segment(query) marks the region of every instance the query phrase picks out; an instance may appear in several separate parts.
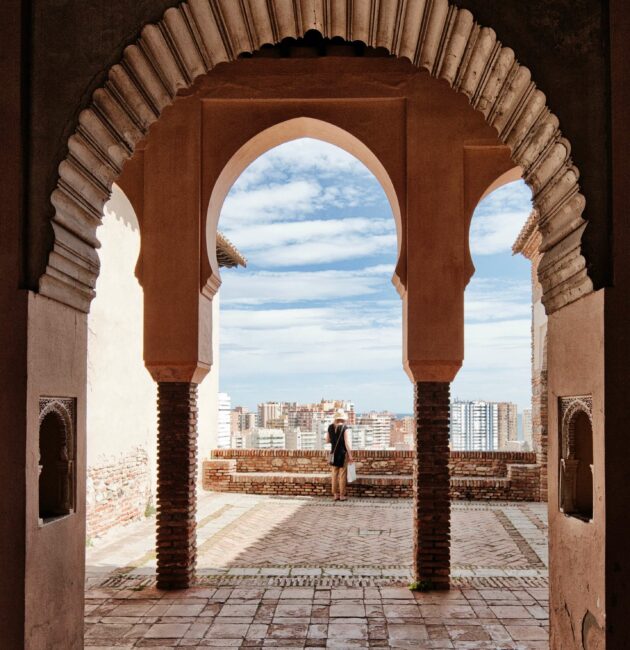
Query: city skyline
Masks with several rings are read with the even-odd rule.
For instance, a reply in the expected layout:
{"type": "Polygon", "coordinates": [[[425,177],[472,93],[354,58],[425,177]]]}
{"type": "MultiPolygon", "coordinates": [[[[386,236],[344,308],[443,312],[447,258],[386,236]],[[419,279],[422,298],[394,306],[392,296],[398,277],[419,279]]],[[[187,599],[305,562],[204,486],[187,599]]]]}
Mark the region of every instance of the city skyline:
{"type": "MultiPolygon", "coordinates": [[[[217,445],[221,448],[287,449],[291,450],[324,449],[327,431],[339,409],[344,409],[353,449],[414,449],[415,421],[411,414],[398,414],[387,410],[366,412],[356,411],[354,401],[322,398],[319,402],[303,403],[295,401],[262,401],[251,409],[240,405],[230,408],[230,395],[221,392],[220,396],[229,409],[222,419],[228,422],[230,437],[217,445]]],[[[451,403],[450,434],[450,446],[453,451],[507,451],[530,450],[533,445],[531,426],[526,427],[519,436],[518,406],[511,402],[473,401],[453,399],[451,403]]],[[[519,416],[531,421],[531,411],[525,408],[519,416]]]]}

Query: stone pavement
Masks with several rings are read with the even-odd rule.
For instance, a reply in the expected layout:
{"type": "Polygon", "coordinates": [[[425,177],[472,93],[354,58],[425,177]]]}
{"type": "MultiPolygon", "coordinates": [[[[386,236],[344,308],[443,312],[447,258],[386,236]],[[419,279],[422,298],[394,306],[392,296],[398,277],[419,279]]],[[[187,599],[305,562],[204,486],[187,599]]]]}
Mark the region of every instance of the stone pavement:
{"type": "Polygon", "coordinates": [[[411,501],[366,499],[337,503],[324,499],[268,497],[248,495],[200,493],[198,587],[180,592],[163,592],[155,589],[154,519],[119,529],[92,544],[87,550],[86,618],[85,648],[178,647],[252,647],[333,648],[378,647],[435,648],[548,648],[547,633],[546,504],[454,502],[452,539],[453,587],[449,593],[413,594],[406,587],[411,573],[411,501]]]}

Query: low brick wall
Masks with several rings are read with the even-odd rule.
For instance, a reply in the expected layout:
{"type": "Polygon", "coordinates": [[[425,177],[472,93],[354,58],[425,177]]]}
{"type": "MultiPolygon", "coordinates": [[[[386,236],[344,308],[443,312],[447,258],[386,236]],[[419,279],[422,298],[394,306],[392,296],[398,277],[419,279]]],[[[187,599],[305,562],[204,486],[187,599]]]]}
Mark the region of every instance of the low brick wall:
{"type": "Polygon", "coordinates": [[[114,526],[138,520],[144,517],[151,493],[151,481],[147,451],[140,447],[127,454],[106,460],[97,465],[87,467],[87,480],[86,509],[87,527],[86,534],[88,538],[101,536],[114,526]]]}
{"type": "MultiPolygon", "coordinates": [[[[330,492],[329,468],[326,451],[267,450],[241,450],[225,449],[213,451],[210,459],[203,461],[203,486],[206,490],[276,495],[327,496],[330,492]]],[[[538,500],[540,475],[534,452],[451,452],[451,497],[455,499],[488,500],[538,500]]],[[[354,454],[357,467],[358,480],[348,486],[348,496],[399,497],[412,498],[414,451],[376,451],[356,450],[354,454]]]]}

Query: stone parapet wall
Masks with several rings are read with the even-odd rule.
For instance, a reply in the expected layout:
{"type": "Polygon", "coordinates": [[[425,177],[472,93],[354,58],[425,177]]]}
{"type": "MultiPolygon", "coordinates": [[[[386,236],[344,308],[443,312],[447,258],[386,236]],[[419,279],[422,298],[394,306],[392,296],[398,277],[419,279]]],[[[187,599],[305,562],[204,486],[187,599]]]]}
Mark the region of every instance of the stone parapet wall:
{"type": "MultiPolygon", "coordinates": [[[[207,490],[256,494],[303,496],[328,496],[330,492],[329,468],[326,451],[224,449],[212,451],[211,458],[203,461],[203,488],[207,490]]],[[[457,499],[521,500],[538,501],[540,472],[534,452],[450,452],[450,463],[451,470],[450,497],[457,499]]],[[[358,480],[347,487],[349,496],[393,498],[411,498],[413,494],[413,462],[415,454],[411,451],[378,451],[356,450],[354,454],[357,466],[358,480]]]]}
{"type": "MultiPolygon", "coordinates": [[[[329,472],[330,469],[327,452],[320,450],[278,450],[256,449],[221,449],[210,452],[212,460],[227,459],[234,460],[236,472],[272,472],[295,473],[329,472]]],[[[355,450],[353,454],[357,467],[357,473],[363,475],[411,475],[412,471],[414,454],[410,451],[375,451],[355,450]]]]}
{"type": "Polygon", "coordinates": [[[536,463],[536,454],[532,452],[522,452],[500,451],[495,452],[483,451],[476,452],[462,451],[450,451],[449,464],[451,476],[507,477],[509,467],[514,464],[531,465],[536,463]]]}
{"type": "Polygon", "coordinates": [[[131,452],[88,467],[87,472],[87,502],[86,507],[87,515],[87,529],[86,533],[88,538],[101,536],[114,526],[133,522],[144,517],[151,498],[151,480],[147,450],[139,446],[131,452]]]}

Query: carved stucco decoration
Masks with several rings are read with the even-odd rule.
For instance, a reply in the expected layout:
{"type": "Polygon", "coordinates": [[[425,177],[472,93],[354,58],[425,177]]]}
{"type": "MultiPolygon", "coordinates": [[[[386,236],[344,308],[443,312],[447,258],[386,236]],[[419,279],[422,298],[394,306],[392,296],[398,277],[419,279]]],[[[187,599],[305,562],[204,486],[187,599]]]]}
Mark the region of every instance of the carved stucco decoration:
{"type": "Polygon", "coordinates": [[[560,506],[563,512],[570,514],[575,512],[576,506],[575,500],[578,465],[580,461],[576,454],[575,428],[576,416],[580,413],[584,413],[588,418],[592,428],[592,396],[588,395],[565,397],[559,399],[560,438],[560,506]]]}
{"type": "Polygon", "coordinates": [[[326,0],[190,0],[166,11],[160,23],[145,25],[137,42],[125,49],[122,60],[110,69],[106,84],[94,92],[91,105],[80,113],[77,129],[68,141],[69,153],[59,166],[59,180],[51,198],[55,211],[53,219],[54,245],[40,283],[40,293],[83,311],[88,312],[99,268],[96,231],[113,184],[136,146],[165,107],[174,101],[176,94],[219,63],[233,60],[241,54],[316,30],[328,38],[337,37],[381,47],[448,82],[455,91],[462,92],[511,149],[513,161],[524,169],[524,179],[532,190],[542,239],[539,277],[544,290],[543,301],[549,314],[593,290],[581,251],[585,201],[578,184],[579,174],[571,159],[571,147],[559,129],[559,120],[546,105],[546,98],[531,79],[530,70],[519,64],[512,49],[503,46],[492,29],[478,25],[469,11],[450,5],[447,0],[381,0],[377,3],[326,0]]]}
{"type": "Polygon", "coordinates": [[[74,511],[75,476],[76,441],[75,430],[76,400],[72,398],[56,397],[41,397],[39,401],[39,426],[41,427],[44,418],[52,413],[56,416],[62,425],[63,433],[57,465],[59,480],[59,493],[62,513],[70,513],[74,511]]]}

